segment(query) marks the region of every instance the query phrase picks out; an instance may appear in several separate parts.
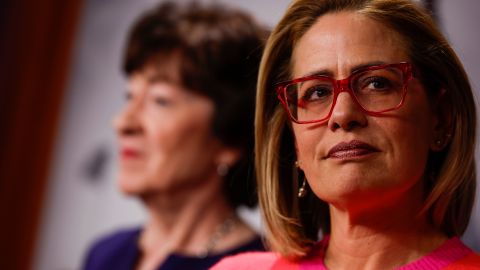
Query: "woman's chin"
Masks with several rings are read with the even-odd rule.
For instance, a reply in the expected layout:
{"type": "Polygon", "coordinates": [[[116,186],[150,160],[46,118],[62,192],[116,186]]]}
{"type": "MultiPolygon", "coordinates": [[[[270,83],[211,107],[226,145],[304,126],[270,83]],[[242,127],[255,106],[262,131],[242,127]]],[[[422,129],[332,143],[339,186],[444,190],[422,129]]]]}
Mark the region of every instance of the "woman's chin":
{"type": "Polygon", "coordinates": [[[117,183],[118,188],[124,195],[131,196],[138,196],[146,192],[147,187],[146,186],[144,182],[140,179],[135,179],[135,177],[130,177],[120,176],[117,183]]]}

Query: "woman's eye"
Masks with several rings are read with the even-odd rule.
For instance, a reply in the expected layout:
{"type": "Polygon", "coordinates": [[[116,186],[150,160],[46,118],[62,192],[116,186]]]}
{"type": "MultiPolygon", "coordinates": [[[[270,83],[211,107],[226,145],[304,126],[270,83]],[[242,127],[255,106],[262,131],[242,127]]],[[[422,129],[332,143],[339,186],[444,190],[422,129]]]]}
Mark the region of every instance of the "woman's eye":
{"type": "Polygon", "coordinates": [[[324,86],[314,86],[309,88],[305,91],[305,92],[302,98],[305,101],[310,102],[324,99],[332,94],[332,92],[331,88],[324,86]]]}
{"type": "Polygon", "coordinates": [[[393,86],[389,79],[382,77],[373,77],[366,79],[362,85],[363,85],[362,89],[365,90],[372,90],[376,91],[383,90],[383,91],[392,89],[393,86]]]}
{"type": "Polygon", "coordinates": [[[171,100],[167,98],[163,97],[154,97],[153,99],[156,105],[163,106],[168,106],[172,104],[171,100]]]}

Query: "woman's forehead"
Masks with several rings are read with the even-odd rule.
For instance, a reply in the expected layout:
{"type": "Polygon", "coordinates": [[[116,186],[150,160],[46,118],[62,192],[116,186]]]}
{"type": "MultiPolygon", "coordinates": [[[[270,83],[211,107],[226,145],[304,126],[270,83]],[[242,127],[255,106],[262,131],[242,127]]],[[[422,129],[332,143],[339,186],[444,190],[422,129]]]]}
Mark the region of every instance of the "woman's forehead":
{"type": "Polygon", "coordinates": [[[391,63],[404,61],[408,61],[408,54],[402,38],[397,32],[375,20],[369,18],[364,15],[350,11],[345,11],[341,12],[331,13],[322,16],[315,22],[297,42],[292,55],[292,73],[293,77],[302,77],[317,71],[318,70],[326,70],[336,76],[348,75],[353,67],[373,62],[391,63]]]}
{"type": "Polygon", "coordinates": [[[179,53],[163,53],[152,56],[148,59],[143,66],[140,71],[145,75],[152,79],[157,80],[165,81],[171,83],[181,84],[180,67],[181,69],[181,58],[179,53]]]}

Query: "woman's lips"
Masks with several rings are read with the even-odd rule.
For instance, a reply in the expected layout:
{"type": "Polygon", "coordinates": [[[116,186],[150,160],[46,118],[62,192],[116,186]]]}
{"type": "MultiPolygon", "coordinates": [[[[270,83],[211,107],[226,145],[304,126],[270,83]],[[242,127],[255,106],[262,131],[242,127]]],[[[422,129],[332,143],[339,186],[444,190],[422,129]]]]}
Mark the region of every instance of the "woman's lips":
{"type": "Polygon", "coordinates": [[[353,140],[349,142],[342,142],[336,145],[330,149],[326,157],[326,158],[341,159],[349,159],[361,157],[372,153],[379,152],[378,149],[364,142],[357,140],[353,140]]]}
{"type": "Polygon", "coordinates": [[[128,148],[123,148],[121,151],[121,157],[124,159],[132,159],[140,157],[140,152],[134,149],[128,148]]]}

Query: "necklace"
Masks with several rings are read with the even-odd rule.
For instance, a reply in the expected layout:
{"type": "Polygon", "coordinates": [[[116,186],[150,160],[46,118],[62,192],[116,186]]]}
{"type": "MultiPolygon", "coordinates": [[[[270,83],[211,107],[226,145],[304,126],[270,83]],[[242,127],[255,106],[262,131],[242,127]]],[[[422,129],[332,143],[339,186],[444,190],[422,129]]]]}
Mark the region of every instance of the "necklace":
{"type": "Polygon", "coordinates": [[[231,215],[222,222],[222,223],[218,225],[213,233],[209,238],[205,247],[203,251],[199,252],[198,256],[196,257],[203,258],[204,258],[210,255],[219,241],[220,240],[230,233],[234,228],[237,222],[235,218],[235,215],[231,215]]]}

